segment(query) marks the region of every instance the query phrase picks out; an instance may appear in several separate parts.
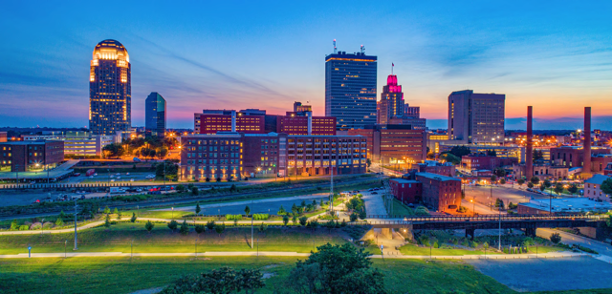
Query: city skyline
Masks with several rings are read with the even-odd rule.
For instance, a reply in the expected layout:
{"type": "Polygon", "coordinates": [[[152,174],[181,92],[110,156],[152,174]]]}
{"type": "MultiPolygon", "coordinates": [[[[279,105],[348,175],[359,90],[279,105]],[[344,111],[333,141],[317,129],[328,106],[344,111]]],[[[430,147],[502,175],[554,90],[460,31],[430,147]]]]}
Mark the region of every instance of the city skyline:
{"type": "Polygon", "coordinates": [[[193,113],[203,109],[232,109],[237,102],[245,108],[261,108],[275,114],[283,114],[296,101],[311,101],[315,115],[324,115],[325,92],[323,56],[333,52],[332,39],[338,39],[338,50],[357,53],[364,44],[367,55],[378,55],[377,98],[393,63],[404,89],[406,102],[421,106],[421,116],[428,119],[429,128],[443,128],[446,124],[446,99],[451,92],[469,89],[479,93],[505,93],[507,98],[506,129],[525,129],[526,105],[534,105],[534,129],[568,129],[581,127],[581,107],[593,105],[593,128],[605,128],[612,120],[612,105],[609,101],[612,69],[609,31],[612,27],[604,13],[611,4],[597,1],[586,7],[568,2],[555,5],[519,3],[507,7],[503,4],[489,3],[467,6],[449,2],[434,8],[417,5],[398,4],[383,8],[366,3],[349,7],[340,3],[330,3],[322,13],[320,4],[309,7],[293,4],[288,6],[272,5],[271,9],[252,15],[253,4],[243,4],[238,8],[222,4],[208,4],[203,18],[197,3],[190,11],[162,4],[145,7],[128,3],[118,14],[103,13],[114,8],[96,7],[101,13],[91,14],[92,4],[48,4],[41,1],[33,10],[25,10],[21,3],[9,3],[2,13],[2,23],[15,29],[3,31],[2,62],[0,94],[0,126],[53,126],[82,127],[87,125],[87,79],[92,46],[105,39],[115,39],[129,48],[133,72],[133,126],[144,126],[144,100],[150,92],[158,92],[174,102],[168,108],[168,128],[191,127],[193,113]],[[155,15],[166,19],[163,25],[154,22],[155,17],[129,17],[134,10],[140,15],[155,15]],[[24,11],[33,14],[32,21],[25,22],[24,11]],[[113,25],[100,25],[105,20],[113,25]],[[465,13],[473,16],[466,20],[465,13]]]}

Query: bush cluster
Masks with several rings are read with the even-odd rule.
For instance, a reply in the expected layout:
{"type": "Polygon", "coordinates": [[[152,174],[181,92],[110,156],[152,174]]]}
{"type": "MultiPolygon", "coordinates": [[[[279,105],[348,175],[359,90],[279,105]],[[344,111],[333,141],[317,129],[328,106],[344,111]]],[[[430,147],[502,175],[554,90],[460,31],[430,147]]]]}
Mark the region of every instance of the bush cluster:
{"type": "Polygon", "coordinates": [[[269,214],[254,214],[252,215],[253,219],[254,220],[268,220],[269,218],[269,214]]]}
{"type": "Polygon", "coordinates": [[[231,220],[242,220],[242,215],[234,215],[228,214],[224,217],[226,217],[226,220],[230,221],[231,220]]]}

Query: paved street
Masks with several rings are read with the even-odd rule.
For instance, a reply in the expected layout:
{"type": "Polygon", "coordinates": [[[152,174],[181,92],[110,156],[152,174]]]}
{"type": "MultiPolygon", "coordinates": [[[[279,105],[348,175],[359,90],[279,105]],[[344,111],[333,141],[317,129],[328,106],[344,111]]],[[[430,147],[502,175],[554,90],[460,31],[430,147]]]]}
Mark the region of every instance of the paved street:
{"type": "Polygon", "coordinates": [[[537,236],[544,238],[549,239],[552,233],[559,233],[562,238],[561,242],[569,245],[576,244],[582,245],[596,251],[600,254],[612,258],[612,245],[602,242],[572,234],[557,230],[542,228],[537,229],[537,236]]]}
{"type": "Polygon", "coordinates": [[[372,194],[372,192],[362,191],[364,203],[365,201],[366,211],[368,215],[373,215],[386,216],[387,214],[382,197],[381,198],[382,191],[377,191],[378,194],[372,194]]]}

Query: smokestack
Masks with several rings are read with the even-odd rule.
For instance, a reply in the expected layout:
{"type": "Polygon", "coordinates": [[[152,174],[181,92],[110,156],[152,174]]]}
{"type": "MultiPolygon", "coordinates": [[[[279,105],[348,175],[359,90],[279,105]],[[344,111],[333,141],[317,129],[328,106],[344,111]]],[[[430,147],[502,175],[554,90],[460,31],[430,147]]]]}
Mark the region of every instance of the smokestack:
{"type": "Polygon", "coordinates": [[[583,152],[584,150],[583,161],[583,173],[591,173],[591,107],[585,107],[584,112],[584,145],[583,152]]]}
{"type": "Polygon", "coordinates": [[[527,135],[526,158],[526,170],[525,174],[528,182],[533,176],[533,139],[532,141],[533,133],[532,127],[533,107],[528,105],[527,122],[527,135]]]}
{"type": "Polygon", "coordinates": [[[308,135],[312,135],[312,112],[308,111],[310,112],[307,112],[307,127],[308,135]]]}

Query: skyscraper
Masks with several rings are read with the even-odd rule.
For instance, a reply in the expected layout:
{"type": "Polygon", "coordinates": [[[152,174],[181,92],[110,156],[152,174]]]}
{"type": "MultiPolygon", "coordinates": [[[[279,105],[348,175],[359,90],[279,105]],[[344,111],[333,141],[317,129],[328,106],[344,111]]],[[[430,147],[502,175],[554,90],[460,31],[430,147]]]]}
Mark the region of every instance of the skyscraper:
{"type": "Polygon", "coordinates": [[[336,128],[339,130],[345,130],[358,128],[362,128],[366,125],[371,125],[376,123],[376,114],[377,110],[376,103],[377,79],[377,57],[365,55],[362,47],[362,52],[348,54],[342,51],[327,55],[325,59],[326,63],[325,80],[325,115],[336,117],[336,128]]]}
{"type": "Polygon", "coordinates": [[[505,111],[505,94],[481,94],[475,93],[471,90],[465,90],[451,93],[448,98],[448,134],[450,140],[466,140],[470,143],[503,143],[504,139],[505,111]]]}
{"type": "Polygon", "coordinates": [[[145,130],[153,136],[163,137],[165,133],[166,127],[166,101],[161,95],[156,92],[152,92],[145,100],[145,130]]]}
{"type": "Polygon", "coordinates": [[[90,131],[96,135],[115,135],[119,132],[126,132],[130,130],[131,126],[131,69],[128,52],[122,44],[115,40],[107,39],[97,44],[93,52],[90,70],[90,99],[89,122],[90,131]]]}
{"type": "Polygon", "coordinates": [[[381,94],[381,100],[377,104],[377,116],[378,124],[388,124],[391,118],[402,116],[404,113],[404,101],[402,89],[402,85],[398,85],[397,76],[392,74],[387,77],[387,85],[383,86],[383,90],[381,94]]]}

